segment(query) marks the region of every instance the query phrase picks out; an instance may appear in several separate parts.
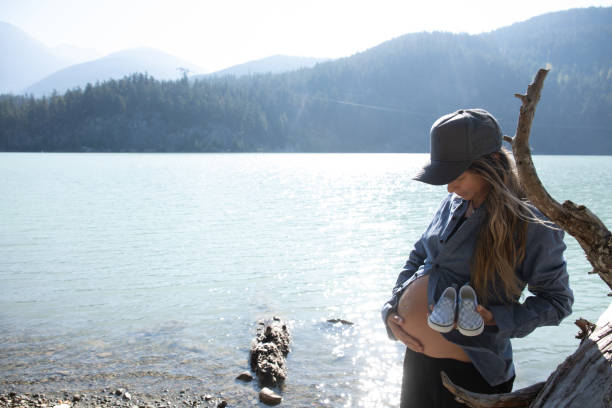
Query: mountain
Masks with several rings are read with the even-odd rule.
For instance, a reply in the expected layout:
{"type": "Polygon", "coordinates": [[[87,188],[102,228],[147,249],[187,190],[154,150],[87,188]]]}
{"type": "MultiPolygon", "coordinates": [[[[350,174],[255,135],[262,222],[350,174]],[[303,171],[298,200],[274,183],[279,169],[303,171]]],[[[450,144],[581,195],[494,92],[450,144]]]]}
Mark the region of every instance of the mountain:
{"type": "MultiPolygon", "coordinates": [[[[312,67],[318,63],[328,61],[328,59],[319,58],[303,57],[280,55],[276,55],[252,61],[237,65],[214,72],[208,75],[222,76],[227,75],[239,76],[266,73],[280,73],[292,71],[304,68],[308,68],[312,67]]],[[[194,79],[200,79],[206,76],[199,76],[194,79]]]]}
{"type": "Polygon", "coordinates": [[[294,128],[301,142],[308,141],[307,148],[318,150],[397,151],[420,152],[428,150],[428,131],[435,118],[463,107],[483,107],[492,112],[500,121],[503,131],[511,135],[515,133],[519,101],[513,94],[524,92],[538,69],[550,64],[552,68],[545,85],[532,130],[532,148],[536,154],[612,154],[612,21],[612,7],[569,10],[544,15],[485,34],[473,35],[435,32],[407,34],[345,59],[319,64],[307,72],[291,74],[300,93],[317,97],[303,106],[301,118],[307,118],[309,109],[317,112],[317,121],[302,121],[294,128]]]}
{"type": "Polygon", "coordinates": [[[19,93],[27,86],[37,80],[71,64],[71,60],[57,55],[48,47],[33,38],[15,26],[4,22],[0,22],[0,46],[3,62],[0,66],[0,93],[19,93]]]}
{"type": "Polygon", "coordinates": [[[531,146],[535,154],[612,154],[612,8],[588,8],[547,14],[488,33],[477,35],[438,32],[406,34],[349,57],[318,63],[312,67],[275,74],[208,76],[196,81],[181,80],[164,82],[142,74],[97,84],[43,99],[14,96],[0,97],[0,151],[297,151],[320,152],[428,152],[430,126],[439,116],[461,108],[482,107],[494,114],[507,135],[515,134],[520,103],[515,94],[524,92],[538,69],[549,64],[552,68],[546,81],[532,128],[531,146]]]}
{"type": "Polygon", "coordinates": [[[303,108],[302,118],[308,118],[308,111],[317,116],[316,120],[300,120],[294,131],[302,134],[298,139],[305,142],[302,146],[307,150],[342,151],[348,143],[350,151],[388,151],[423,152],[428,150],[428,132],[431,125],[439,116],[463,107],[484,107],[506,122],[510,123],[515,100],[511,95],[525,87],[530,78],[508,68],[506,61],[494,44],[478,36],[438,32],[428,33],[424,32],[404,35],[347,58],[320,64],[302,75],[292,74],[297,92],[311,96],[303,108]],[[316,139],[305,135],[326,135],[316,139]]]}
{"type": "Polygon", "coordinates": [[[151,48],[138,48],[114,53],[99,59],[70,66],[54,73],[26,88],[25,93],[38,96],[49,95],[55,90],[59,93],[78,87],[84,87],[89,83],[93,84],[111,79],[119,79],[134,73],[146,73],[160,80],[170,80],[182,78],[183,72],[179,69],[186,69],[192,72],[202,72],[202,68],[171,55],[151,48]]]}
{"type": "Polygon", "coordinates": [[[591,71],[596,70],[609,63],[612,57],[612,43],[610,39],[612,35],[612,8],[600,8],[593,7],[552,13],[534,17],[526,21],[502,28],[480,36],[493,42],[505,58],[517,67],[522,66],[524,70],[532,71],[538,67],[544,62],[551,62],[555,71],[576,67],[581,70],[591,71]]]}
{"type": "Polygon", "coordinates": [[[556,153],[565,152],[576,153],[585,152],[611,154],[612,135],[610,131],[612,123],[612,8],[593,7],[546,14],[532,18],[524,22],[500,29],[482,36],[494,44],[513,70],[526,76],[549,63],[551,67],[534,122],[534,131],[547,140],[549,146],[546,151],[556,153]]]}

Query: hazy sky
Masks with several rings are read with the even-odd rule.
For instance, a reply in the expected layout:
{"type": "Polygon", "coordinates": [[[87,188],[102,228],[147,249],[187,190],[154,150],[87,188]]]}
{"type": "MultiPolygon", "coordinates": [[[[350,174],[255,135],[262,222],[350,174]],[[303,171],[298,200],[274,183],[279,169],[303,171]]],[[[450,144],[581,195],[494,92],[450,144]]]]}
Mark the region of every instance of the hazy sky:
{"type": "Polygon", "coordinates": [[[210,71],[276,54],[334,58],[351,55],[403,34],[422,31],[442,31],[476,33],[485,32],[548,12],[580,7],[599,6],[612,6],[612,0],[478,0],[474,1],[404,0],[167,0],[0,0],[0,20],[17,26],[35,38],[50,46],[65,44],[94,49],[102,55],[123,49],[144,46],[156,48],[185,59],[210,71]]]}

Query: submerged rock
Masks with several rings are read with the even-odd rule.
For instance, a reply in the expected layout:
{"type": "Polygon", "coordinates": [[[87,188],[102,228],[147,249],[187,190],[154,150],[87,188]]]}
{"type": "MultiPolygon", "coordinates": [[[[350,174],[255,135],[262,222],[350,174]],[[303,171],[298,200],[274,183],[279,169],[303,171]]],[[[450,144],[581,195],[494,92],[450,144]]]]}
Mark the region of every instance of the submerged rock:
{"type": "Polygon", "coordinates": [[[252,374],[248,371],[245,371],[241,373],[235,378],[242,381],[249,382],[253,380],[253,378],[252,374]]]}
{"type": "Polygon", "coordinates": [[[355,323],[342,319],[328,319],[327,322],[332,323],[340,323],[344,325],[352,325],[355,323]]]}

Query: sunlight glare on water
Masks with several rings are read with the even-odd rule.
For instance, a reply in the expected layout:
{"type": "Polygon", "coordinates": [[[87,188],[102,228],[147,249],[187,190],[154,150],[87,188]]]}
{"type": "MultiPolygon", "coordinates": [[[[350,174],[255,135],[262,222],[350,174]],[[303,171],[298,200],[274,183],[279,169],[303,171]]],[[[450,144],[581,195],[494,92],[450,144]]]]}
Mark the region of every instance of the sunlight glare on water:
{"type": "MultiPolygon", "coordinates": [[[[252,406],[258,387],[235,382],[236,375],[248,368],[248,350],[259,320],[276,315],[288,321],[293,339],[287,361],[289,376],[281,392],[286,406],[397,407],[403,358],[402,345],[389,340],[379,314],[413,245],[426,226],[447,189],[411,181],[411,177],[427,159],[427,155],[391,154],[14,154],[0,154],[0,223],[0,356],[0,389],[16,386],[34,391],[127,383],[146,390],[191,386],[224,394],[233,406],[252,406]],[[354,324],[330,323],[327,319],[344,319],[354,324]]],[[[609,301],[600,278],[585,274],[589,268],[575,239],[566,237],[568,266],[576,297],[575,312],[558,327],[539,329],[526,338],[514,341],[518,388],[543,380],[576,346],[573,322],[578,315],[595,321],[609,301]]],[[[552,195],[587,205],[609,226],[611,222],[612,164],[608,157],[535,157],[539,173],[552,195]]]]}

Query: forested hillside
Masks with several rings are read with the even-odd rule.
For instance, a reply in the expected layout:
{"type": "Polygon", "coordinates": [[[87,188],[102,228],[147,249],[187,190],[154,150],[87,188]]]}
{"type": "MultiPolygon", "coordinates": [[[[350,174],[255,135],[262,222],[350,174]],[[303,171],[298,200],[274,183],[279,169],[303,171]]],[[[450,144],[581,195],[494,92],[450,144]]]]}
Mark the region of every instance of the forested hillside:
{"type": "Polygon", "coordinates": [[[485,107],[498,117],[505,132],[513,135],[520,104],[513,94],[524,91],[538,68],[552,65],[533,128],[534,153],[612,154],[612,8],[591,8],[548,14],[489,33],[475,36],[444,33],[422,33],[405,35],[353,56],[318,64],[314,67],[283,74],[204,78],[196,81],[159,81],[143,74],[97,84],[40,99],[22,96],[0,96],[0,150],[11,151],[368,151],[426,152],[428,148],[428,133],[431,123],[440,115],[462,107],[485,107]]]}
{"type": "Polygon", "coordinates": [[[36,96],[50,95],[55,90],[61,93],[78,86],[84,87],[88,84],[100,80],[118,79],[136,72],[146,72],[160,80],[177,80],[182,76],[177,67],[194,72],[201,72],[201,68],[174,56],[152,48],[140,47],[116,52],[94,60],[72,65],[58,71],[32,84],[25,89],[24,93],[36,96]]]}
{"type": "Polygon", "coordinates": [[[208,76],[224,76],[228,75],[239,76],[267,73],[280,73],[292,71],[302,68],[309,68],[321,62],[327,61],[328,59],[305,57],[299,57],[283,55],[275,55],[232,66],[224,69],[207,74],[193,76],[189,79],[204,79],[208,76]]]}

